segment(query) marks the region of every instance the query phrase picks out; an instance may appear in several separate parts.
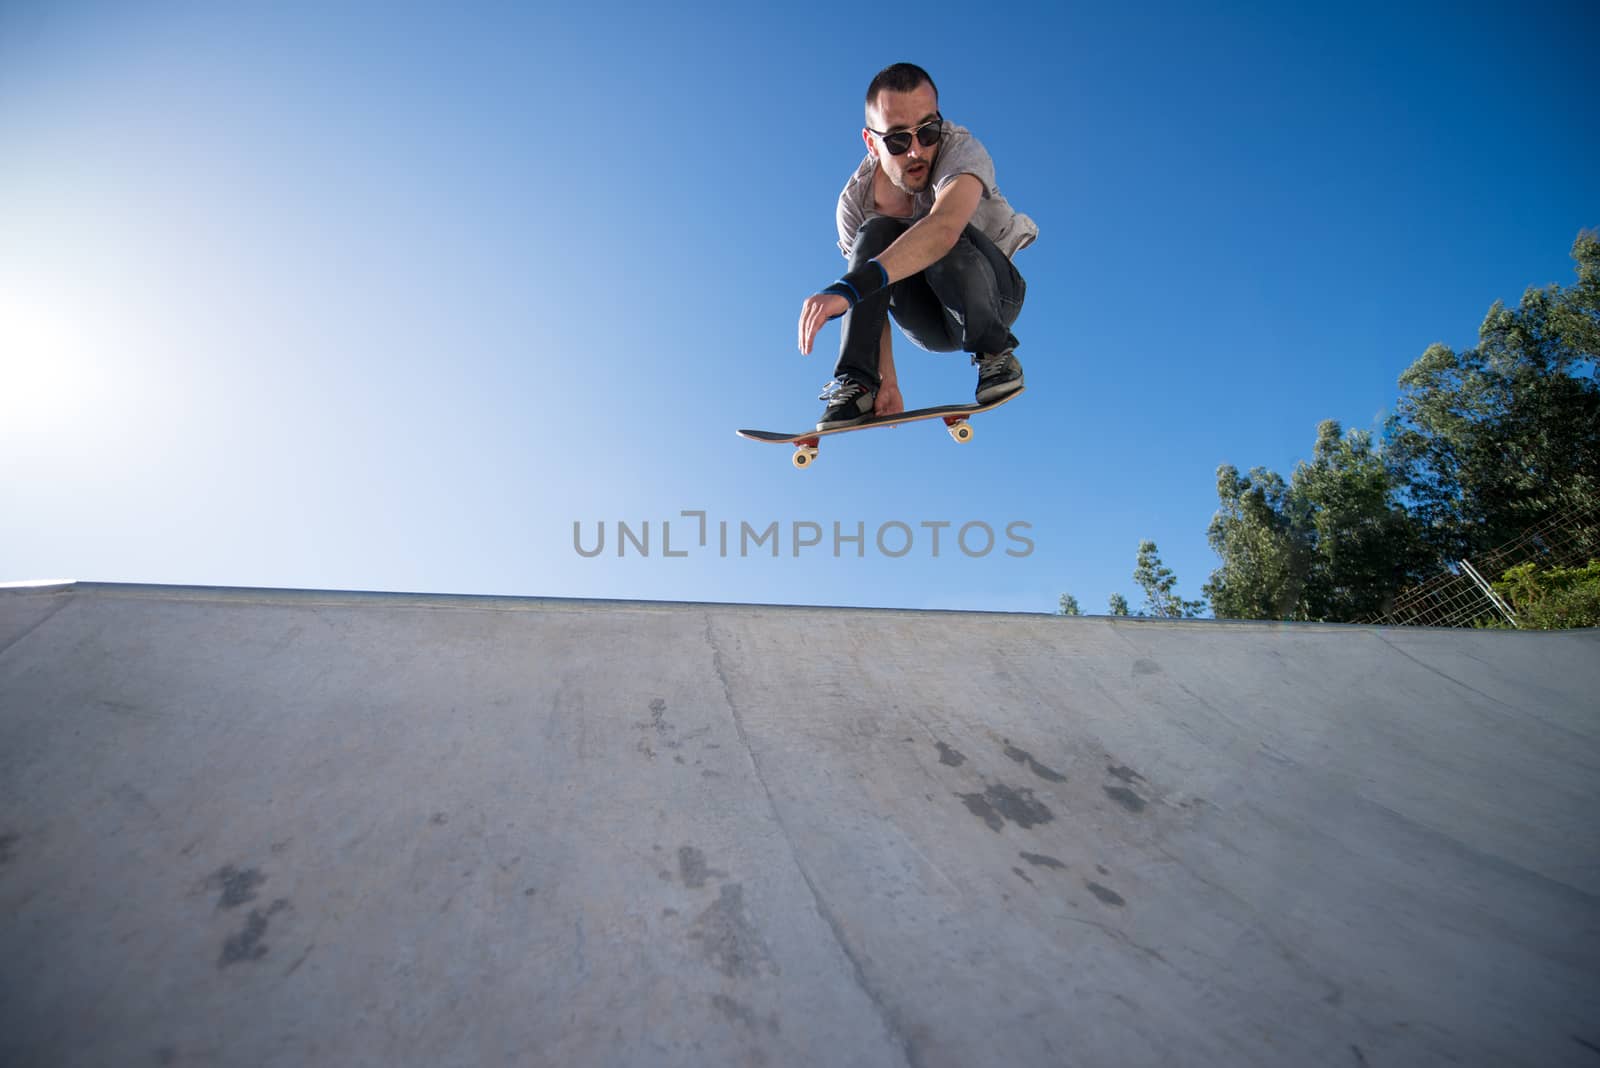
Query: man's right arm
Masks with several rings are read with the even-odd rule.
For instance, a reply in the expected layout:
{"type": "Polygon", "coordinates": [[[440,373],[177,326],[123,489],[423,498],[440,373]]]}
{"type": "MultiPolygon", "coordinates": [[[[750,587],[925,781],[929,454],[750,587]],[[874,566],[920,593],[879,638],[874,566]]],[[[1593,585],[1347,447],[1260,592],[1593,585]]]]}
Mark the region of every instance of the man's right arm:
{"type": "Polygon", "coordinates": [[[838,232],[838,246],[843,256],[849,260],[856,235],[865,220],[864,212],[851,196],[851,188],[848,184],[840,194],[836,207],[836,225],[838,232]]]}

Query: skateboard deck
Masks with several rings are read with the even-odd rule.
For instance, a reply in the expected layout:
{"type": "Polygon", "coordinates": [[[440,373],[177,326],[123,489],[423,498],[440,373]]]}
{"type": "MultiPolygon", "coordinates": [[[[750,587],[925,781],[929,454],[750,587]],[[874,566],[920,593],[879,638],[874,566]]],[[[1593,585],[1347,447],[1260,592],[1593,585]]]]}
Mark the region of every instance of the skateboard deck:
{"type": "Polygon", "coordinates": [[[943,420],[952,438],[960,444],[971,440],[973,433],[967,417],[1001,406],[1026,391],[1019,389],[989,404],[958,404],[912,409],[891,416],[872,416],[857,424],[821,430],[813,429],[793,434],[751,429],[737,429],[736,434],[749,440],[796,446],[791,461],[798,468],[808,468],[819,452],[819,439],[829,435],[935,419],[943,420]]]}

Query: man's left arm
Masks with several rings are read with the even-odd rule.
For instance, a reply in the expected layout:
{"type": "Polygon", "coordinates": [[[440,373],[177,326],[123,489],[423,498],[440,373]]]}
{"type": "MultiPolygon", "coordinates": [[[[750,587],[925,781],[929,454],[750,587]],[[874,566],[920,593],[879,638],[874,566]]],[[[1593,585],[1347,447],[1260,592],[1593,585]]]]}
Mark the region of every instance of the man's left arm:
{"type": "MultiPolygon", "coordinates": [[[[937,193],[930,213],[912,226],[875,259],[882,272],[881,281],[870,262],[863,270],[875,289],[921,272],[948,254],[962,235],[984,194],[983,184],[975,175],[963,173],[944,185],[937,193]]],[[[846,275],[840,282],[809,298],[803,305],[799,323],[799,349],[809,356],[816,336],[825,323],[844,314],[861,294],[857,286],[849,282],[853,275],[846,275]],[[848,291],[854,296],[848,299],[839,293],[848,291]]]]}
{"type": "Polygon", "coordinates": [[[969,223],[984,194],[983,184],[976,176],[964,172],[947,183],[937,192],[931,212],[911,227],[877,257],[890,283],[915,275],[943,258],[955,245],[969,223]]]}

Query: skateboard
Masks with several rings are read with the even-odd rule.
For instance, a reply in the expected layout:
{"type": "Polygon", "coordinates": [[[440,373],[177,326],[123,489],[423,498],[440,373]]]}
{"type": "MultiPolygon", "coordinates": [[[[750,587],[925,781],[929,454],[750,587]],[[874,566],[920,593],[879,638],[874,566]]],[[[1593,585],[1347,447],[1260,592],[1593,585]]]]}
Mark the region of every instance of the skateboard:
{"type": "Polygon", "coordinates": [[[795,434],[740,428],[736,434],[749,440],[781,444],[792,444],[796,447],[791,461],[796,468],[807,469],[818,456],[820,438],[828,435],[941,418],[953,439],[960,444],[971,440],[973,432],[967,417],[1001,406],[1024,392],[1021,388],[995,401],[985,404],[962,404],[913,409],[889,416],[873,416],[859,423],[823,430],[814,429],[795,434]]]}

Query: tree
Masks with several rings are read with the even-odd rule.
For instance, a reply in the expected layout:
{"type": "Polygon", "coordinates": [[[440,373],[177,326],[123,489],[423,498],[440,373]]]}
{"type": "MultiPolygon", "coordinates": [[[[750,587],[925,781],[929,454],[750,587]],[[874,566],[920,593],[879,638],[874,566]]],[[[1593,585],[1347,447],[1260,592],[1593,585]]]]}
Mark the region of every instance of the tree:
{"type": "Polygon", "coordinates": [[[1190,618],[1200,615],[1205,606],[1203,601],[1184,601],[1175,594],[1176,576],[1162,564],[1154,541],[1143,540],[1139,546],[1136,568],[1133,575],[1135,581],[1146,594],[1145,611],[1140,613],[1163,618],[1190,618]]]}
{"type": "Polygon", "coordinates": [[[1064,593],[1060,597],[1057,614],[1064,616],[1080,616],[1081,612],[1078,602],[1073,595],[1064,593]]]}
{"type": "Polygon", "coordinates": [[[1122,595],[1117,593],[1110,594],[1109,602],[1110,614],[1113,616],[1130,616],[1128,603],[1122,595]]]}
{"type": "Polygon", "coordinates": [[[1581,232],[1571,251],[1579,281],[1571,287],[1528,288],[1515,312],[1495,302],[1479,329],[1479,346],[1458,354],[1443,344],[1432,345],[1401,377],[1401,399],[1386,428],[1388,447],[1428,549],[1438,561],[1454,561],[1511,539],[1527,527],[1569,509],[1592,511],[1600,498],[1600,391],[1595,376],[1600,353],[1600,234],[1581,232]]]}
{"type": "Polygon", "coordinates": [[[1372,434],[1358,429],[1344,435],[1336,420],[1320,423],[1312,463],[1297,465],[1291,488],[1298,500],[1302,521],[1309,522],[1310,552],[1304,597],[1308,618],[1349,622],[1381,613],[1399,592],[1423,576],[1427,569],[1427,558],[1417,526],[1399,498],[1399,483],[1383,455],[1373,447],[1372,434]]]}
{"type": "Polygon", "coordinates": [[[1421,576],[1427,560],[1415,524],[1399,499],[1399,481],[1367,431],[1344,432],[1337,420],[1320,423],[1311,461],[1298,464],[1288,484],[1275,473],[1256,467],[1244,478],[1230,465],[1218,470],[1219,509],[1208,530],[1208,539],[1222,562],[1202,589],[1218,617],[1352,622],[1381,612],[1394,595],[1421,576]]]}
{"type": "Polygon", "coordinates": [[[1207,539],[1222,562],[1201,589],[1219,618],[1248,619],[1304,619],[1303,589],[1309,568],[1309,548],[1304,532],[1306,525],[1282,477],[1259,466],[1242,478],[1235,467],[1224,464],[1216,473],[1219,508],[1210,525],[1207,539]]]}
{"type": "Polygon", "coordinates": [[[1231,465],[1218,469],[1219,507],[1207,534],[1221,562],[1203,589],[1218,617],[1353,621],[1381,614],[1395,595],[1440,566],[1508,541],[1532,525],[1570,511],[1589,517],[1600,511],[1600,389],[1595,380],[1600,354],[1600,233],[1582,232],[1572,248],[1579,282],[1569,288],[1528,289],[1515,312],[1495,302],[1480,329],[1478,347],[1459,354],[1434,344],[1401,376],[1401,401],[1385,427],[1381,449],[1364,430],[1345,434],[1334,420],[1320,424],[1311,462],[1298,464],[1289,482],[1260,467],[1243,476],[1231,465]]]}

